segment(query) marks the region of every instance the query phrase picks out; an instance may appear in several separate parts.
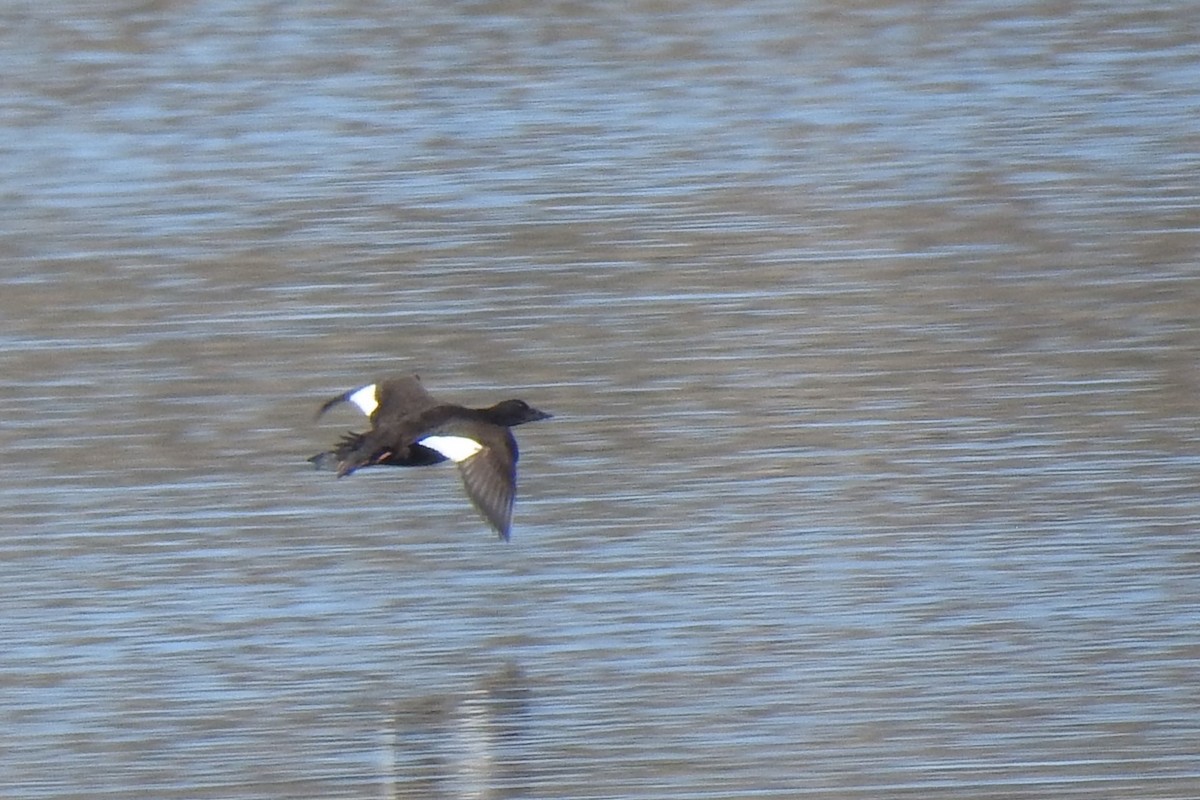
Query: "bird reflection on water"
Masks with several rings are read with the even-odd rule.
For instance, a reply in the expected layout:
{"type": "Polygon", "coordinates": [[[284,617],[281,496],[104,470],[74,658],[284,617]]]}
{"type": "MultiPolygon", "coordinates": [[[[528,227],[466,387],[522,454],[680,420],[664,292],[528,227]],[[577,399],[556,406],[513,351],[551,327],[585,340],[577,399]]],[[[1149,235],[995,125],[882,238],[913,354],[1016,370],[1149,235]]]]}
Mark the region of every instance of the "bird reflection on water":
{"type": "Polygon", "coordinates": [[[494,673],[481,677],[473,686],[460,693],[432,694],[398,704],[385,726],[381,754],[383,782],[382,797],[391,800],[410,797],[458,799],[463,798],[512,798],[529,794],[523,779],[524,771],[515,758],[528,713],[527,679],[520,667],[510,662],[494,673]]]}

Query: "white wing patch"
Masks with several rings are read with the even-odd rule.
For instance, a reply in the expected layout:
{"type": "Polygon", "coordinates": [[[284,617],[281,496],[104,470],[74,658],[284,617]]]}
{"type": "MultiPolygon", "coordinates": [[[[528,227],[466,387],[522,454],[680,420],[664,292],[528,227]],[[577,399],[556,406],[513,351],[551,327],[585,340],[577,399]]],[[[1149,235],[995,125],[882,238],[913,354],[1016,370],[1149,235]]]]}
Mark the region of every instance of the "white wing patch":
{"type": "Polygon", "coordinates": [[[358,389],[349,395],[347,399],[362,410],[363,413],[369,417],[378,407],[378,402],[376,397],[377,387],[374,383],[358,389]]]}
{"type": "Polygon", "coordinates": [[[478,442],[469,438],[458,436],[433,435],[420,439],[418,443],[435,450],[447,458],[457,463],[463,461],[479,452],[484,447],[478,442]]]}

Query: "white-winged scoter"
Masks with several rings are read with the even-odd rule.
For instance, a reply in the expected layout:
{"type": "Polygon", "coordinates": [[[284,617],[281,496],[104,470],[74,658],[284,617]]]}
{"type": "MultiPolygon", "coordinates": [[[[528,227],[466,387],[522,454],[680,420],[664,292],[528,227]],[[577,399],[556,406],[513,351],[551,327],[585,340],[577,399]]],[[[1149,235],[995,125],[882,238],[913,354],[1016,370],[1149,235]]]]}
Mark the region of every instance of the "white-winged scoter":
{"type": "Polygon", "coordinates": [[[319,469],[333,469],[341,477],[366,466],[429,466],[449,459],[457,464],[469,500],[505,541],[509,538],[516,483],[516,465],[520,454],[511,427],[552,417],[520,400],[506,400],[487,408],[475,409],[436,400],[423,388],[417,375],[392,377],[345,392],[321,405],[318,417],[340,402],[352,403],[371,419],[371,429],[363,433],[347,433],[332,451],[322,452],[308,459],[319,469]]]}

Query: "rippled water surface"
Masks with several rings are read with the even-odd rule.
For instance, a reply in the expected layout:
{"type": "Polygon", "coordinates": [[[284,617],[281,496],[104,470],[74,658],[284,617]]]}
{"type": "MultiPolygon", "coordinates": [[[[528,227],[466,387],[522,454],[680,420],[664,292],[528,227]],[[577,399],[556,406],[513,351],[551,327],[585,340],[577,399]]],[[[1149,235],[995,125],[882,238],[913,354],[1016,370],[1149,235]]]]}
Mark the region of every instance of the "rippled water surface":
{"type": "Polygon", "coordinates": [[[1194,798],[1200,781],[1200,442],[1198,405],[1200,18],[1191,4],[915,2],[339,3],[75,3],[0,8],[0,271],[0,440],[8,459],[0,481],[0,794],[10,797],[364,798],[1194,798]],[[414,371],[440,396],[480,406],[515,394],[556,415],[520,429],[521,481],[512,543],[497,542],[464,501],[452,468],[366,471],[340,482],[304,460],[360,421],[343,409],[312,421],[321,400],[385,373],[414,371]]]}

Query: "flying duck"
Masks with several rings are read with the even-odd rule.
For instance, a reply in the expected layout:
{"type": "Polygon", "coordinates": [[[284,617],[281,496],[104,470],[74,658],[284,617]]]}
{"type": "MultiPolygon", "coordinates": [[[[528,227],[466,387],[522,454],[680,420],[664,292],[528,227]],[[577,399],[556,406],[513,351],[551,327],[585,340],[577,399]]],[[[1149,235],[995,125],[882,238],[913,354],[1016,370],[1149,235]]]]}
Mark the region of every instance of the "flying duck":
{"type": "Polygon", "coordinates": [[[506,400],[487,408],[475,409],[436,400],[423,388],[417,375],[392,377],[348,391],[321,404],[317,417],[340,403],[351,403],[369,417],[372,427],[364,433],[346,433],[333,450],[320,453],[308,459],[318,469],[332,469],[341,477],[367,466],[427,466],[450,460],[456,463],[469,499],[502,539],[509,540],[519,452],[511,427],[552,417],[518,399],[506,400]]]}

